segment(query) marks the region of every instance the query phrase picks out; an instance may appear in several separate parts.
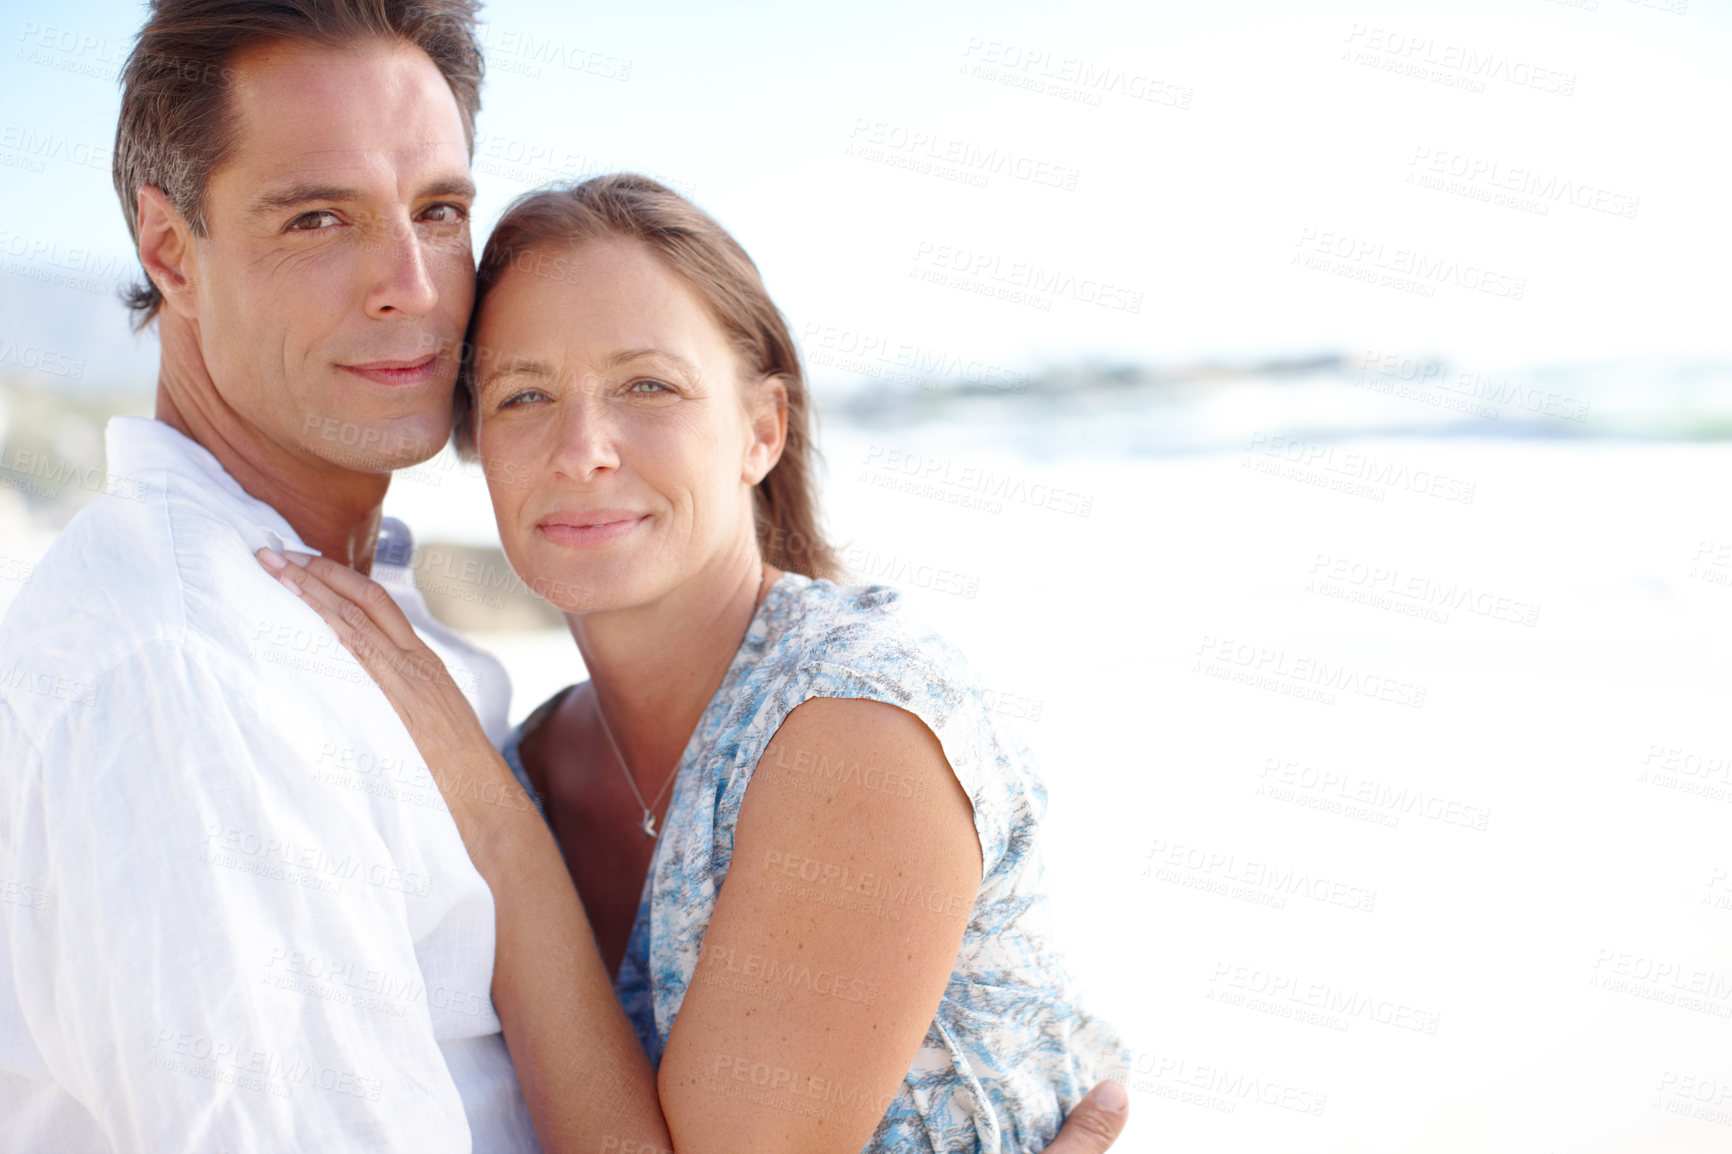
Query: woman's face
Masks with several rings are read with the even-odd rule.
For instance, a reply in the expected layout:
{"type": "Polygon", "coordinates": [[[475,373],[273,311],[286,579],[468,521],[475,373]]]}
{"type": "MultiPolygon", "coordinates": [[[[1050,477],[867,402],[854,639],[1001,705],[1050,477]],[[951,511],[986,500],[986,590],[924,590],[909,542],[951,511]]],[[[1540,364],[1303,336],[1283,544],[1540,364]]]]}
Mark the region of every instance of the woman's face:
{"type": "Polygon", "coordinates": [[[738,579],[728,568],[757,555],[751,489],[778,459],[784,436],[783,388],[777,379],[743,382],[737,356],[697,295],[642,242],[609,238],[566,250],[533,250],[520,256],[486,296],[476,334],[476,437],[506,555],[530,589],[568,613],[643,605],[708,572],[738,579]]]}

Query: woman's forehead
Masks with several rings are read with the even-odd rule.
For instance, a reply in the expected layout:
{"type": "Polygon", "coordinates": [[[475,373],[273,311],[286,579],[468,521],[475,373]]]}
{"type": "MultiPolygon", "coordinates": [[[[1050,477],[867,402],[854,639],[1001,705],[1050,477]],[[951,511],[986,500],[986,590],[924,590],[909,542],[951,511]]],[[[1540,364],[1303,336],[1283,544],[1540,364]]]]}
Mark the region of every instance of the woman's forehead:
{"type": "Polygon", "coordinates": [[[481,303],[476,332],[479,357],[527,356],[542,360],[576,357],[613,367],[635,354],[660,353],[663,357],[692,363],[733,354],[728,340],[697,293],[640,241],[608,239],[564,247],[542,247],[517,253],[495,280],[481,303]]]}

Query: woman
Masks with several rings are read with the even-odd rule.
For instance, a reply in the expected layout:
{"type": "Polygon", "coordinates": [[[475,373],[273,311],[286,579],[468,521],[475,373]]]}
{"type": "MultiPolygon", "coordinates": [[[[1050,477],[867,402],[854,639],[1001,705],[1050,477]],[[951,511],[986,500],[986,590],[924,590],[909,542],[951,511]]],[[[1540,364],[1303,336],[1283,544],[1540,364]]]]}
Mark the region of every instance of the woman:
{"type": "Polygon", "coordinates": [[[1043,1147],[1089,1084],[1118,1069],[1118,1039],[1076,1005],[1050,946],[1036,831],[1045,796],[1024,748],[1001,729],[959,653],[907,617],[893,589],[837,586],[834,556],[817,527],[806,395],[792,339],[745,252],[696,206],[641,176],[610,176],[526,197],[502,218],[481,259],[469,362],[459,394],[458,444],[479,450],[508,559],[530,588],[565,612],[590,679],[551,698],[495,753],[456,690],[380,589],[334,563],[261,557],[328,619],[388,694],[425,757],[500,908],[494,1000],[544,1143],[655,1132],[663,1115],[675,1150],[1028,1150],[1043,1147]],[[493,804],[513,779],[539,795],[581,905],[573,901],[546,830],[521,807],[493,804]],[[653,1086],[620,1055],[622,1028],[607,992],[607,976],[656,1074],[653,1086]]]}

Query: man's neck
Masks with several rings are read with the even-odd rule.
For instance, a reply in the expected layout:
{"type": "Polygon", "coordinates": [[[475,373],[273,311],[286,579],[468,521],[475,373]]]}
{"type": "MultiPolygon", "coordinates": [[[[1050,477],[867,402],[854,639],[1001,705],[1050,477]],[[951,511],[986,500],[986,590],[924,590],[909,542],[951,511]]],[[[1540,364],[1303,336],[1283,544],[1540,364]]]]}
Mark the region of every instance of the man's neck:
{"type": "Polygon", "coordinates": [[[154,416],[207,449],[247,493],[278,511],[308,546],[367,575],[370,571],[390,475],[353,471],[280,445],[228,405],[211,380],[191,326],[183,319],[165,314],[159,319],[162,353],[154,416]]]}

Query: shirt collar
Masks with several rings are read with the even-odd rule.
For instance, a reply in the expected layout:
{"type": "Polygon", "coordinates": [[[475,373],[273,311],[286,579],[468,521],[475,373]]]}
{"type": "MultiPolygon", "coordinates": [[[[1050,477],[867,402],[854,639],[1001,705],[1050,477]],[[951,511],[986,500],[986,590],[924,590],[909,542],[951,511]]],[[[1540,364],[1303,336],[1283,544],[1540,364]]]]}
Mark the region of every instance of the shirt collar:
{"type": "Polygon", "coordinates": [[[252,549],[268,546],[280,552],[290,550],[316,555],[320,552],[304,543],[289,522],[273,507],[247,493],[238,482],[205,447],[158,419],[123,416],[111,417],[105,435],[109,475],[141,481],[156,472],[184,477],[192,485],[177,491],[177,496],[187,497],[240,528],[252,549]]]}

